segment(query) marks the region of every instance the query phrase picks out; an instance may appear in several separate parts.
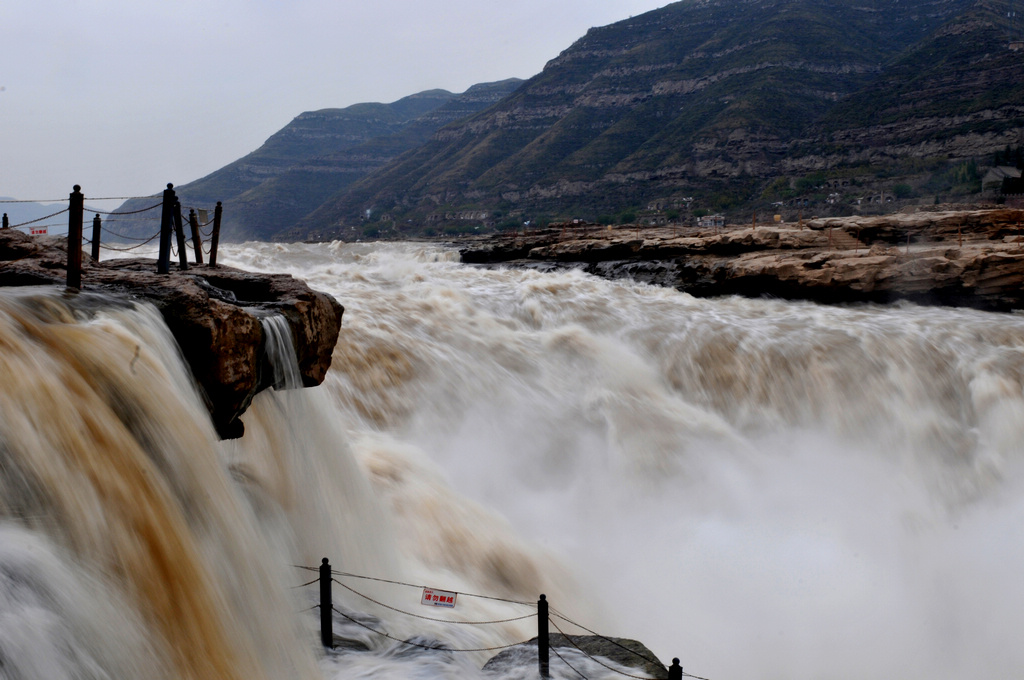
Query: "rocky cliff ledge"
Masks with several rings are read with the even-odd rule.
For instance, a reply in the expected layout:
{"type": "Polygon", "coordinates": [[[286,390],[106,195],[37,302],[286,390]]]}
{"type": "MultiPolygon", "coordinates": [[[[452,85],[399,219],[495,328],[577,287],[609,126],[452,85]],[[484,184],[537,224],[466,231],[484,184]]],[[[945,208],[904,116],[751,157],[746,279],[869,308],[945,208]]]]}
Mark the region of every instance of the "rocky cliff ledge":
{"type": "MultiPolygon", "coordinates": [[[[286,275],[255,274],[221,266],[195,265],[183,272],[174,265],[168,275],[158,275],[155,260],[119,259],[96,263],[85,256],[83,267],[83,292],[109,295],[118,300],[146,300],[158,307],[192,370],[216,428],[222,438],[240,437],[244,427],[239,419],[257,392],[272,385],[273,377],[265,352],[266,342],[260,318],[277,313],[285,317],[289,323],[304,386],[320,385],[326,375],[340,330],[343,308],[333,297],[311,290],[302,282],[286,275]]],[[[56,238],[33,237],[11,229],[0,231],[0,286],[64,285],[66,276],[66,240],[56,238]]]]}
{"type": "Polygon", "coordinates": [[[987,210],[938,210],[870,217],[814,219],[792,224],[734,225],[716,229],[657,227],[607,228],[596,225],[566,224],[514,236],[483,237],[461,244],[462,261],[468,263],[507,263],[518,266],[577,267],[608,278],[628,278],[672,287],[699,296],[736,294],[751,297],[770,296],[832,303],[909,301],[1001,311],[1024,308],[1024,210],[991,209],[987,210]]]}

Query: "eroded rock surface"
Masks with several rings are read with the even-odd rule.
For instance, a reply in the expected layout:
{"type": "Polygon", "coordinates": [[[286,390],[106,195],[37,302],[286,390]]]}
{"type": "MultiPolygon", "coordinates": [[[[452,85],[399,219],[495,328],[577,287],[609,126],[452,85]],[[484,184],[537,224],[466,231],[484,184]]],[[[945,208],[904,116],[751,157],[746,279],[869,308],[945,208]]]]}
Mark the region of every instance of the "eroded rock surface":
{"type": "Polygon", "coordinates": [[[462,261],[469,263],[509,263],[527,267],[542,263],[580,267],[607,278],[628,278],[672,287],[700,296],[736,294],[751,297],[770,296],[833,303],[860,301],[885,302],[900,300],[1002,311],[1024,308],[1024,211],[1006,209],[917,212],[882,216],[815,219],[796,224],[736,225],[720,229],[670,228],[606,228],[595,225],[565,225],[515,236],[499,236],[462,244],[462,261]]]}
{"type": "MultiPolygon", "coordinates": [[[[90,293],[108,294],[117,299],[148,300],[159,309],[188,362],[219,434],[224,438],[240,437],[243,427],[239,419],[257,392],[270,386],[273,378],[265,353],[266,340],[260,318],[272,314],[282,314],[289,323],[304,386],[320,385],[328,370],[340,330],[343,308],[333,297],[310,289],[306,284],[288,275],[255,274],[222,266],[194,265],[182,272],[173,264],[169,275],[156,274],[156,260],[120,259],[96,263],[84,256],[82,288],[90,293]]],[[[0,231],[0,286],[64,285],[66,278],[66,241],[55,237],[33,237],[11,229],[0,231]]]]}

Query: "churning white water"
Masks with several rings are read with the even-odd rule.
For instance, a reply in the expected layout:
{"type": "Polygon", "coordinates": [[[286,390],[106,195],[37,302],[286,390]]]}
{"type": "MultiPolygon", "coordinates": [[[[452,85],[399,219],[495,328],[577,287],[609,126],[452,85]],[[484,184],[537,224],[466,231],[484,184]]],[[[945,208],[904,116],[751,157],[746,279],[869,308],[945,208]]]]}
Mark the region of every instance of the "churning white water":
{"type": "MultiPolygon", "coordinates": [[[[314,587],[294,588],[316,575],[289,565],[314,566],[326,555],[340,571],[521,601],[545,592],[559,612],[603,634],[640,639],[664,660],[679,656],[686,671],[712,680],[1018,677],[1024,665],[1018,638],[1024,621],[1024,317],[914,306],[837,308],[769,300],[698,300],[671,290],[602,280],[574,272],[546,273],[461,267],[453,251],[417,245],[249,244],[224,248],[221,261],[248,269],[293,273],[347,306],[333,367],[321,388],[261,393],[245,417],[246,436],[218,443],[153,312],[130,309],[74,324],[56,302],[16,296],[0,301],[0,678],[254,677],[259,678],[473,678],[492,652],[423,652],[377,634],[464,649],[498,647],[535,636],[534,620],[470,627],[415,619],[376,603],[435,618],[494,621],[530,613],[520,605],[462,596],[454,612],[420,607],[418,591],[389,583],[338,577],[339,612],[335,624],[345,637],[364,641],[371,653],[320,654],[314,587]],[[176,597],[160,595],[169,580],[176,597]]],[[[584,659],[569,659],[588,678],[618,676],[584,659]]],[[[553,661],[559,677],[580,677],[553,661]]]]}

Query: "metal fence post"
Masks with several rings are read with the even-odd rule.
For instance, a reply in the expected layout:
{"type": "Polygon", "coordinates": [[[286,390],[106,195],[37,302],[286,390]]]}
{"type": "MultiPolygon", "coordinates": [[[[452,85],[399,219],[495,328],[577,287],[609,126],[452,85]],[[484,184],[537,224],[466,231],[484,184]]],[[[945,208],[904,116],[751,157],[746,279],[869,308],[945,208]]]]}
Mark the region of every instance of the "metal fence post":
{"type": "Polygon", "coordinates": [[[678,658],[673,658],[673,662],[668,671],[668,680],[682,680],[682,675],[683,671],[678,658]]]}
{"type": "Polygon", "coordinates": [[[92,261],[99,262],[99,253],[100,247],[102,226],[99,214],[94,215],[92,227],[91,250],[92,261]]]}
{"type": "Polygon", "coordinates": [[[538,655],[540,676],[545,679],[550,678],[549,671],[549,606],[545,595],[541,594],[538,603],[538,655]]]}
{"type": "Polygon", "coordinates": [[[179,263],[179,270],[189,270],[187,259],[187,255],[185,247],[185,241],[181,211],[181,206],[180,202],[176,202],[173,209],[173,218],[178,247],[179,263]]]}
{"type": "Polygon", "coordinates": [[[211,239],[210,266],[216,266],[217,251],[219,239],[222,215],[222,205],[220,201],[218,201],[215,210],[214,215],[213,230],[211,239]]]}
{"type": "Polygon", "coordinates": [[[79,185],[74,185],[73,190],[69,198],[68,251],[66,286],[72,289],[81,289],[82,250],[83,222],[84,214],[84,198],[79,185]]]}
{"type": "Polygon", "coordinates": [[[198,218],[194,209],[190,208],[189,221],[195,256],[195,264],[203,264],[203,254],[199,227],[198,222],[198,218]]]}
{"type": "Polygon", "coordinates": [[[323,646],[328,649],[333,649],[333,611],[331,587],[331,569],[328,558],[324,557],[319,570],[320,592],[321,636],[323,646]]]}
{"type": "Polygon", "coordinates": [[[162,213],[161,217],[160,240],[160,244],[158,260],[158,273],[163,274],[169,274],[169,263],[171,246],[172,216],[173,207],[177,201],[173,188],[173,184],[168,183],[167,188],[163,193],[162,213]]]}
{"type": "Polygon", "coordinates": [[[9,220],[8,215],[7,213],[3,213],[2,220],[2,229],[8,229],[9,227],[9,220]]]}

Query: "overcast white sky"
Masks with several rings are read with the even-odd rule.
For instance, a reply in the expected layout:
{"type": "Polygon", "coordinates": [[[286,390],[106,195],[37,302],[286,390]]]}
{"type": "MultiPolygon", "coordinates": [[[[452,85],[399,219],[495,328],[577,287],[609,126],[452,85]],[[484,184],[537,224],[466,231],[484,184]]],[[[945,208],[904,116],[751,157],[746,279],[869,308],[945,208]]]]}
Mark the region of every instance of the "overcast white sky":
{"type": "Polygon", "coordinates": [[[0,195],[34,200],[66,197],[74,183],[81,184],[86,197],[150,195],[161,190],[167,182],[184,185],[248,153],[301,112],[369,101],[387,102],[433,87],[460,93],[475,83],[536,75],[546,63],[593,26],[602,26],[668,4],[667,0],[181,0],[0,0],[0,195]]]}

